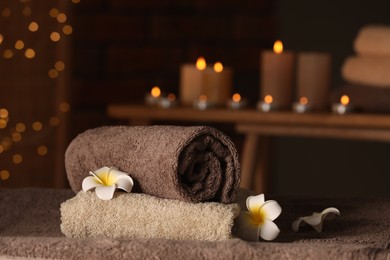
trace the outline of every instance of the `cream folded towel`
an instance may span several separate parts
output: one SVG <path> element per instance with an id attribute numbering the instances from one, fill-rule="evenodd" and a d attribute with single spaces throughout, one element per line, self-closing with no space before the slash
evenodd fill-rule
<path id="1" fill-rule="evenodd" d="M 344 63 L 342 69 L 342 75 L 345 80 L 351 83 L 354 83 L 379 87 L 385 87 L 390 88 L 390 57 L 386 58 L 368 56 L 364 56 L 356 57 L 357 56 L 347 58 Z"/>
<path id="2" fill-rule="evenodd" d="M 356 52 L 361 55 L 385 56 L 390 56 L 390 26 L 380 25 L 369 25 L 363 27 L 359 32 L 356 38 L 354 43 L 354 47 Z"/>
<path id="3" fill-rule="evenodd" d="M 164 238 L 182 240 L 207 240 L 212 241 L 228 239 L 232 237 L 231 231 L 234 223 L 234 219 L 239 215 L 240 207 L 236 204 L 225 204 L 214 202 L 196 203 L 192 203 L 175 200 L 159 198 L 145 194 L 127 193 L 116 192 L 113 199 L 108 201 L 101 200 L 97 197 L 95 192 L 86 192 L 80 191 L 76 196 L 62 203 L 60 208 L 61 214 L 61 230 L 67 237 L 80 238 L 85 238 L 90 237 L 97 238 L 101 237 L 118 238 Z"/>

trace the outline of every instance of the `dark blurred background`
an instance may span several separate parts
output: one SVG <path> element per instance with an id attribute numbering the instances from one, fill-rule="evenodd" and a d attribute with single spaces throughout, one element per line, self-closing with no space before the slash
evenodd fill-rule
<path id="1" fill-rule="evenodd" d="M 60 85 L 38 95 L 50 103 L 53 99 L 50 95 L 59 96 L 55 104 L 37 116 L 49 120 L 52 114 L 62 117 L 60 126 L 53 131 L 52 141 L 53 145 L 45 159 L 39 163 L 27 152 L 31 147 L 18 142 L 0 154 L 1 170 L 9 171 L 8 178 L 0 178 L 0 186 L 13 187 L 36 186 L 46 187 L 61 186 L 61 176 L 55 179 L 51 173 L 60 172 L 63 150 L 73 137 L 86 129 L 102 125 L 123 123 L 108 118 L 104 112 L 108 103 L 141 103 L 144 95 L 154 85 L 159 85 L 164 91 L 178 94 L 180 65 L 187 62 L 195 62 L 197 57 L 201 55 L 211 62 L 219 61 L 234 69 L 234 89 L 255 103 L 259 94 L 259 54 L 262 49 L 271 49 L 275 39 L 282 39 L 287 50 L 298 51 L 329 51 L 333 57 L 333 72 L 332 89 L 343 85 L 339 70 L 345 58 L 353 54 L 353 41 L 359 29 L 366 24 L 390 24 L 390 3 L 386 0 L 361 1 L 259 0 L 214 0 L 169 0 L 165 1 L 151 0 L 136 1 L 132 0 L 59 0 L 39 7 L 35 0 L 25 1 L 3 1 L 0 6 L 1 18 L 0 29 L 5 30 L 13 24 L 2 23 L 11 17 L 4 16 L 5 7 L 24 11 L 27 5 L 34 11 L 29 15 L 21 14 L 18 24 L 29 24 L 36 17 L 46 17 L 51 8 L 58 8 L 59 12 L 66 10 L 68 22 L 73 28 L 71 35 L 65 35 L 57 45 L 48 47 L 53 49 L 54 54 L 45 58 L 44 62 L 52 64 L 54 55 L 66 55 L 61 59 L 67 59 L 65 72 L 55 79 L 54 85 Z M 389 196 L 390 167 L 388 163 L 389 144 L 369 142 L 297 138 L 272 138 L 271 191 L 278 194 L 307 195 Z M 24 107 L 30 111 L 29 101 L 20 102 L 15 96 L 8 94 L 0 98 L 0 107 L 10 107 L 9 112 L 18 111 Z M 232 137 L 241 151 L 243 137 L 234 133 L 233 126 L 214 124 L 220 129 Z M 9 62 L 26 63 L 26 58 L 1 59 L 2 68 L 10 69 Z M 11 93 L 16 86 L 0 80 L 1 93 Z M 24 168 L 12 160 L 15 153 L 25 153 Z M 10 117 L 9 128 L 0 129 L 3 136 L 9 135 L 9 130 L 19 121 Z M 33 132 L 24 138 L 44 140 L 48 138 Z M 53 19 L 41 22 L 40 28 L 47 28 L 53 25 Z M 57 111 L 64 102 L 70 105 L 71 111 Z M 30 41 L 41 39 L 50 42 L 48 36 L 30 37 Z M 55 22 L 61 31 L 64 22 Z M 0 47 L 3 53 L 6 43 L 5 39 Z M 59 162 L 48 167 L 43 165 L 55 161 Z M 9 37 L 21 31 L 8 32 Z M 49 69 L 51 65 L 45 67 L 45 78 Z M 31 88 L 29 81 L 25 86 Z"/>

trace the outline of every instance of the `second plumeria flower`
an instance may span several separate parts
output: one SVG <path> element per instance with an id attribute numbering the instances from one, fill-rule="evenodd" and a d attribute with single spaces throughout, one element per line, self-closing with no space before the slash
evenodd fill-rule
<path id="1" fill-rule="evenodd" d="M 237 221 L 237 228 L 238 236 L 243 239 L 249 241 L 257 241 L 261 238 L 268 241 L 273 240 L 279 235 L 280 231 L 276 224 L 273 221 L 281 214 L 282 210 L 280 206 L 277 201 L 271 200 L 265 201 L 264 193 L 256 196 L 249 196 L 246 201 L 246 206 L 249 211 L 242 211 Z"/>
<path id="2" fill-rule="evenodd" d="M 134 185 L 133 179 L 126 173 L 120 171 L 114 167 L 106 167 L 106 166 L 97 170 L 88 172 L 92 175 L 85 178 L 82 183 L 82 188 L 84 192 L 86 192 L 94 188 L 97 196 L 103 200 L 109 200 L 113 198 L 114 193 L 116 189 L 120 189 L 130 193 Z"/>

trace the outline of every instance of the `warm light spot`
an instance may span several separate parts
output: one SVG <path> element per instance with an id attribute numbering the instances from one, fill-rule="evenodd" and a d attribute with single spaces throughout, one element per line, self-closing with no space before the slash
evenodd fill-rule
<path id="1" fill-rule="evenodd" d="M 223 70 L 223 66 L 221 62 L 216 62 L 214 65 L 214 71 L 218 73 L 222 72 Z"/>
<path id="2" fill-rule="evenodd" d="M 35 55 L 36 55 L 34 50 L 30 48 L 28 48 L 27 50 L 26 48 L 25 55 L 28 59 L 31 59 L 35 57 Z"/>
<path id="3" fill-rule="evenodd" d="M 49 15 L 53 18 L 56 18 L 59 13 L 58 9 L 54 8 L 53 8 L 49 11 Z"/>
<path id="4" fill-rule="evenodd" d="M 36 123 L 35 121 L 32 125 L 32 129 L 35 131 L 38 131 L 42 130 L 43 126 L 41 122 L 36 121 Z"/>
<path id="5" fill-rule="evenodd" d="M 268 104 L 271 104 L 273 101 L 273 97 L 270 95 L 266 95 L 264 98 L 264 102 Z"/>
<path id="6" fill-rule="evenodd" d="M 60 61 L 57 61 L 54 66 L 57 71 L 63 71 L 65 69 L 65 65 L 64 62 Z"/>
<path id="7" fill-rule="evenodd" d="M 279 54 L 283 52 L 283 44 L 280 40 L 276 40 L 278 41 L 275 41 L 273 48 L 274 52 L 277 54 Z"/>
<path id="8" fill-rule="evenodd" d="M 64 112 L 68 112 L 70 109 L 70 104 L 66 102 L 62 102 L 59 106 L 60 111 L 66 113 Z"/>
<path id="9" fill-rule="evenodd" d="M 66 35 L 68 35 L 72 34 L 73 30 L 72 26 L 70 25 L 65 25 L 62 30 L 64 31 L 62 32 Z"/>
<path id="10" fill-rule="evenodd" d="M 0 120 L 0 129 L 3 129 L 7 127 L 7 120 L 2 118 Z"/>
<path id="11" fill-rule="evenodd" d="M 60 120 L 58 119 L 59 118 L 54 116 L 50 118 L 49 123 L 51 126 L 58 126 L 60 122 Z"/>
<path id="12" fill-rule="evenodd" d="M 9 59 L 13 57 L 14 55 L 13 51 L 9 49 L 5 49 L 3 53 L 3 57 L 7 59 Z"/>
<path id="13" fill-rule="evenodd" d="M 161 91 L 159 87 L 158 86 L 154 86 L 151 91 L 151 95 L 156 98 L 160 96 L 161 95 Z"/>
<path id="14" fill-rule="evenodd" d="M 22 12 L 24 16 L 30 16 L 32 11 L 31 12 L 31 8 L 27 6 L 23 8 Z"/>
<path id="15" fill-rule="evenodd" d="M 56 20 L 60 23 L 62 23 L 66 22 L 67 18 L 67 16 L 63 13 L 59 13 L 56 18 L 58 19 Z"/>
<path id="16" fill-rule="evenodd" d="M 18 154 L 16 154 L 12 156 L 12 160 L 14 164 L 20 164 L 23 160 L 23 159 L 22 155 Z"/>
<path id="17" fill-rule="evenodd" d="M 26 127 L 24 123 L 17 123 L 15 127 L 15 130 L 20 133 L 24 132 L 26 129 Z"/>
<path id="18" fill-rule="evenodd" d="M 4 17 L 9 17 L 11 14 L 11 9 L 9 8 L 5 8 L 4 10 L 3 8 L 2 15 Z"/>
<path id="19" fill-rule="evenodd" d="M 0 110 L 0 118 L 7 118 L 9 114 L 8 110 L 3 108 L 1 109 Z"/>
<path id="20" fill-rule="evenodd" d="M 22 139 L 22 135 L 20 133 L 16 132 L 14 133 L 12 133 L 12 140 L 15 142 L 20 142 Z"/>
<path id="21" fill-rule="evenodd" d="M 4 150 L 4 149 L 2 145 L 0 145 L 0 155 Z"/>
<path id="22" fill-rule="evenodd" d="M 50 39 L 54 42 L 56 42 L 60 40 L 60 34 L 57 32 L 52 32 L 50 35 Z"/>
<path id="23" fill-rule="evenodd" d="M 8 137 L 7 137 L 3 139 L 1 143 L 2 146 L 4 150 L 8 150 L 10 149 L 12 144 L 12 140 Z"/>
<path id="24" fill-rule="evenodd" d="M 58 77 L 59 75 L 58 71 L 55 69 L 50 69 L 48 72 L 48 76 L 53 79 Z"/>
<path id="25" fill-rule="evenodd" d="M 196 62 L 196 68 L 199 70 L 205 70 L 207 65 L 206 62 L 205 58 L 203 57 L 199 57 Z"/>
<path id="26" fill-rule="evenodd" d="M 43 145 L 39 146 L 37 149 L 37 153 L 42 156 L 46 155 L 48 151 L 47 147 Z"/>
<path id="27" fill-rule="evenodd" d="M 10 175 L 9 171 L 5 170 L 1 170 L 3 171 L 0 171 L 0 178 L 4 181 L 8 179 L 9 179 Z"/>
<path id="28" fill-rule="evenodd" d="M 17 40 L 15 44 L 15 49 L 20 50 L 24 48 L 24 42 L 21 40 Z"/>
<path id="29" fill-rule="evenodd" d="M 72 0 L 73 3 L 76 4 L 80 3 L 80 0 Z"/>
<path id="30" fill-rule="evenodd" d="M 299 103 L 303 105 L 307 105 L 308 104 L 308 100 L 307 97 L 303 97 L 305 96 L 302 97 L 299 99 Z"/>
<path id="31" fill-rule="evenodd" d="M 0 45 L 2 43 L 4 38 L 2 34 L 0 34 Z"/>
<path id="32" fill-rule="evenodd" d="M 167 99 L 170 101 L 175 101 L 176 97 L 175 94 L 171 93 L 169 95 L 168 93 Z"/>
<path id="33" fill-rule="evenodd" d="M 344 105 L 348 105 L 350 101 L 350 99 L 347 95 L 343 95 L 340 100 L 341 104 Z"/>
<path id="34" fill-rule="evenodd" d="M 241 95 L 237 93 L 235 93 L 234 95 L 233 93 L 232 100 L 235 102 L 240 102 L 241 100 Z"/>
<path id="35" fill-rule="evenodd" d="M 199 101 L 206 102 L 207 100 L 207 96 L 203 94 L 199 96 Z"/>
<path id="36" fill-rule="evenodd" d="M 32 32 L 36 32 L 39 28 L 39 27 L 38 23 L 34 22 L 31 22 L 29 25 L 28 29 Z"/>

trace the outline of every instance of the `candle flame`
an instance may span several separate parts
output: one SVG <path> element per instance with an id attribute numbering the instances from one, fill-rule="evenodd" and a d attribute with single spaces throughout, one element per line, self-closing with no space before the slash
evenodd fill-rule
<path id="1" fill-rule="evenodd" d="M 233 102 L 240 102 L 241 100 L 241 95 L 237 93 L 235 93 L 232 97 Z"/>
<path id="2" fill-rule="evenodd" d="M 167 99 L 170 101 L 175 101 L 176 97 L 175 94 L 171 93 L 169 95 L 168 93 Z"/>
<path id="3" fill-rule="evenodd" d="M 341 104 L 344 105 L 348 105 L 350 101 L 350 99 L 347 95 L 343 95 L 340 100 Z"/>
<path id="4" fill-rule="evenodd" d="M 283 51 L 283 45 L 282 41 L 278 40 L 276 41 L 275 42 L 273 48 L 274 52 L 277 54 L 281 54 Z"/>
<path id="5" fill-rule="evenodd" d="M 199 101 L 206 102 L 207 100 L 207 96 L 203 94 L 199 96 Z"/>
<path id="6" fill-rule="evenodd" d="M 158 86 L 154 86 L 151 91 L 151 95 L 156 98 L 160 96 L 161 95 L 161 91 L 159 87 Z"/>
<path id="7" fill-rule="evenodd" d="M 303 96 L 304 97 L 302 97 L 299 99 L 299 103 L 303 105 L 307 105 L 308 103 L 308 98 Z"/>
<path id="8" fill-rule="evenodd" d="M 196 67 L 197 69 L 203 71 L 201 70 L 205 70 L 207 65 L 206 62 L 205 58 L 203 57 L 199 57 L 196 62 Z"/>
<path id="9" fill-rule="evenodd" d="M 273 101 L 273 97 L 270 95 L 266 95 L 264 98 L 264 102 L 268 104 L 271 104 Z"/>
<path id="10" fill-rule="evenodd" d="M 214 71 L 218 73 L 222 72 L 223 70 L 223 66 L 221 62 L 216 62 L 214 65 Z"/>

